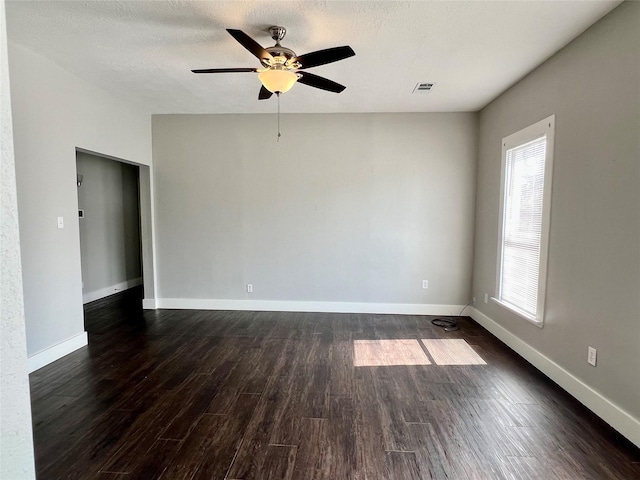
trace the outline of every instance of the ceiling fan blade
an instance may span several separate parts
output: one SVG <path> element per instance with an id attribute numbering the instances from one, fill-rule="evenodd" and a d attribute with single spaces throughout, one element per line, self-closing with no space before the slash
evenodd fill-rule
<path id="1" fill-rule="evenodd" d="M 297 57 L 289 62 L 287 63 L 299 62 L 301 65 L 301 69 L 309 68 L 334 62 L 354 56 L 355 52 L 348 46 L 341 46 L 317 51 L 305 54 Z"/>
<path id="2" fill-rule="evenodd" d="M 272 92 L 271 92 L 263 86 L 262 86 L 259 93 L 258 99 L 261 100 L 269 99 L 273 94 Z"/>
<path id="3" fill-rule="evenodd" d="M 200 74 L 201 73 L 234 73 L 253 72 L 257 72 L 257 68 L 220 68 L 216 69 L 200 69 L 190 70 L 194 73 Z"/>
<path id="4" fill-rule="evenodd" d="M 260 60 L 266 59 L 273 60 L 272 55 L 254 40 L 241 30 L 227 29 L 228 33 L 232 35 L 238 42 Z"/>
<path id="5" fill-rule="evenodd" d="M 307 72 L 302 72 L 300 71 L 296 73 L 300 76 L 298 82 L 309 86 L 325 90 L 336 93 L 342 92 L 346 87 L 342 85 L 327 79 Z"/>

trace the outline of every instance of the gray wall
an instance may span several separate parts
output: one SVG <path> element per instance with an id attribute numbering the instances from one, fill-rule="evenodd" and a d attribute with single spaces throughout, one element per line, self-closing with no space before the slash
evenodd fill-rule
<path id="1" fill-rule="evenodd" d="M 282 141 L 276 142 L 276 115 L 157 115 L 153 117 L 153 145 L 155 176 L 159 298 L 239 299 L 440 304 L 465 304 L 470 298 L 474 211 L 477 115 L 465 114 L 338 114 L 282 115 Z M 254 294 L 247 295 L 244 284 L 253 283 Z M 421 279 L 429 280 L 429 290 L 422 290 Z"/>
<path id="2" fill-rule="evenodd" d="M 37 54 L 9 40 L 9 58 L 18 198 L 27 338 L 27 353 L 31 356 L 78 335 L 84 331 L 76 174 L 76 148 L 108 155 L 144 165 L 151 165 L 151 125 L 148 113 L 124 102 L 89 84 Z M 65 229 L 57 229 L 57 216 L 64 216 Z"/>
<path id="3" fill-rule="evenodd" d="M 552 114 L 556 115 L 555 148 L 548 277 L 544 328 L 540 329 L 516 317 L 495 304 L 478 303 L 478 309 L 635 417 L 640 419 L 640 202 L 640 3 L 630 2 L 622 5 L 484 109 L 480 116 L 480 124 L 475 255 L 473 293 L 480 300 L 485 292 L 495 294 L 501 150 L 501 138 Z M 598 364 L 595 369 L 586 363 L 588 345 L 598 348 Z"/>
<path id="4" fill-rule="evenodd" d="M 78 189 L 78 207 L 84 210 L 85 217 L 79 220 L 79 224 L 82 266 L 83 292 L 90 301 L 113 293 L 116 285 L 141 278 L 140 249 L 140 232 L 138 198 L 138 167 L 78 151 L 77 156 L 77 173 L 83 175 L 82 185 Z"/>
<path id="5" fill-rule="evenodd" d="M 35 474 L 27 364 L 19 232 L 15 173 L 7 50 L 5 10 L 4 0 L 0 0 L 0 102 L 2 106 L 0 113 L 0 313 L 0 478 L 11 479 L 35 479 Z"/>

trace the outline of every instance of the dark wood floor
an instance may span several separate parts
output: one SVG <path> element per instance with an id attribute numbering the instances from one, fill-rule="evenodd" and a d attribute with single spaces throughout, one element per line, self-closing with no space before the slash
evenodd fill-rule
<path id="1" fill-rule="evenodd" d="M 328 479 L 640 479 L 640 452 L 469 318 L 460 318 L 461 330 L 449 333 L 431 325 L 430 317 L 385 315 L 182 311 L 141 311 L 137 289 L 90 305 L 85 314 L 90 345 L 30 375 L 37 470 L 39 479 Z M 453 366 L 431 365 L 354 367 L 354 340 L 435 339 L 464 339 L 488 364 Z"/>

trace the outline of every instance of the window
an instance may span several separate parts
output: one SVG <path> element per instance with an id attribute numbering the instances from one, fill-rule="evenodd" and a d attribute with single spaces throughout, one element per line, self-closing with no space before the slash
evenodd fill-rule
<path id="1" fill-rule="evenodd" d="M 550 203 L 555 115 L 551 116 L 503 139 L 502 158 L 501 197 L 496 296 L 495 301 L 518 315 L 539 326 L 543 324 L 544 305 L 550 212 Z"/>

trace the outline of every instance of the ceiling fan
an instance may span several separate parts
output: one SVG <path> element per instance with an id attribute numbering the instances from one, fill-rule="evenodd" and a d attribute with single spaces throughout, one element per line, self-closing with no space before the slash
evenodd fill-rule
<path id="1" fill-rule="evenodd" d="M 262 100 L 270 98 L 274 93 L 279 95 L 288 91 L 297 82 L 313 87 L 332 92 L 341 93 L 346 87 L 330 80 L 304 71 L 306 69 L 342 60 L 355 55 L 354 51 L 348 46 L 336 47 L 317 51 L 298 56 L 293 50 L 283 47 L 280 43 L 286 35 L 286 28 L 279 26 L 272 26 L 269 30 L 271 37 L 277 43 L 271 47 L 264 48 L 241 30 L 231 29 L 226 29 L 239 43 L 260 60 L 264 68 L 238 68 L 196 69 L 191 71 L 195 73 L 223 73 L 246 72 L 259 73 L 258 77 L 262 83 L 258 98 Z"/>

